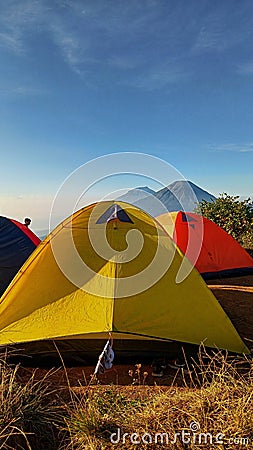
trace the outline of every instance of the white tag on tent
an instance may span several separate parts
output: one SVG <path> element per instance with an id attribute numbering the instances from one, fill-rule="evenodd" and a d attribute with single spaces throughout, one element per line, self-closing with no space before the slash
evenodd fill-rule
<path id="1" fill-rule="evenodd" d="M 99 357 L 98 362 L 95 369 L 94 374 L 95 376 L 97 373 L 101 374 L 105 372 L 104 371 L 112 368 L 113 364 L 114 356 L 114 352 L 112 348 L 112 343 L 111 345 L 110 340 L 108 340 L 102 352 Z"/>

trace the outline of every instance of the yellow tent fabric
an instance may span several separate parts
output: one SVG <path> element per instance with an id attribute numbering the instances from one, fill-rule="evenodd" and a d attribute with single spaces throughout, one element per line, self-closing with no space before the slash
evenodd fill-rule
<path id="1" fill-rule="evenodd" d="M 102 202 L 83 208 L 61 223 L 37 248 L 26 262 L 3 295 L 0 300 L 0 345 L 38 341 L 49 339 L 77 338 L 82 339 L 105 336 L 105 333 L 113 332 L 114 338 L 127 339 L 151 339 L 156 338 L 198 344 L 204 342 L 206 346 L 215 347 L 241 353 L 249 352 L 229 319 L 196 270 L 192 268 L 189 262 L 189 275 L 180 284 L 175 281 L 183 256 L 167 233 L 155 220 L 134 206 L 119 202 L 117 208 L 128 215 L 122 218 L 115 216 L 101 224 L 100 218 L 113 206 L 114 202 Z"/>

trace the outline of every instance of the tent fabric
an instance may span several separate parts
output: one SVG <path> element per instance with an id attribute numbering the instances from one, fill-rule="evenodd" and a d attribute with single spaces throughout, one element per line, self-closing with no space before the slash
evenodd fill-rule
<path id="1" fill-rule="evenodd" d="M 21 343 L 57 339 L 89 339 L 102 337 L 111 332 L 114 339 L 131 340 L 143 340 L 143 347 L 147 340 L 158 339 L 199 344 L 204 342 L 206 346 L 242 353 L 248 350 L 226 314 L 197 271 L 189 264 L 189 275 L 183 282 L 176 283 L 176 277 L 184 256 L 157 221 L 136 207 L 120 202 L 119 205 L 132 221 L 128 222 L 119 221 L 116 229 L 111 222 L 99 224 L 97 220 L 113 206 L 114 202 L 101 202 L 81 209 L 63 222 L 43 241 L 26 262 L 0 300 L 0 344 Z M 161 275 L 160 268 L 168 258 L 172 260 L 169 266 Z M 147 269 L 147 275 L 143 278 L 147 286 L 143 286 L 137 276 Z M 134 258 L 129 258 L 129 252 L 138 249 Z M 71 251 L 74 242 L 78 258 Z M 74 283 L 69 275 L 68 270 L 76 278 Z M 58 250 L 61 257 L 60 263 L 56 256 Z M 109 250 L 105 245 L 105 235 Z M 157 257 L 156 265 L 152 266 Z M 103 253 L 105 246 L 107 254 Z"/>
<path id="2" fill-rule="evenodd" d="M 253 259 L 240 245 L 233 237 L 213 222 L 202 216 L 192 213 L 183 211 L 163 214 L 156 218 L 173 239 L 176 244 L 187 257 L 204 278 L 214 278 L 218 276 L 234 276 L 246 273 L 253 273 Z"/>
<path id="3" fill-rule="evenodd" d="M 29 229 L 18 221 L 1 216 L 0 219 L 0 295 L 3 293 L 11 281 L 25 261 L 35 249 L 41 240 Z"/>
<path id="4" fill-rule="evenodd" d="M 117 220 L 117 219 L 122 222 L 128 222 L 133 223 L 127 213 L 117 204 L 115 204 L 108 208 L 102 216 L 98 218 L 97 222 L 95 223 L 99 224 L 108 222 L 111 220 Z"/>
<path id="5" fill-rule="evenodd" d="M 9 220 L 19 228 L 34 244 L 36 246 L 38 246 L 41 241 L 42 240 L 25 225 L 13 219 L 7 219 Z"/>

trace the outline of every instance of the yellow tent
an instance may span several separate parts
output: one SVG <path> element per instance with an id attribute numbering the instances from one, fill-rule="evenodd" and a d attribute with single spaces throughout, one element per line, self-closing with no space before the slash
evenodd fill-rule
<path id="1" fill-rule="evenodd" d="M 0 345 L 37 342 L 38 352 L 48 340 L 65 341 L 76 340 L 82 343 L 107 338 L 109 332 L 124 345 L 131 341 L 137 342 L 137 348 L 144 349 L 147 344 L 156 340 L 184 342 L 194 344 L 204 342 L 206 346 L 226 349 L 233 352 L 248 353 L 248 350 L 227 316 L 196 270 L 188 263 L 189 275 L 181 282 L 176 282 L 176 277 L 184 256 L 161 226 L 155 220 L 136 207 L 124 203 L 102 202 L 81 209 L 63 222 L 41 243 L 26 262 L 0 299 Z"/>

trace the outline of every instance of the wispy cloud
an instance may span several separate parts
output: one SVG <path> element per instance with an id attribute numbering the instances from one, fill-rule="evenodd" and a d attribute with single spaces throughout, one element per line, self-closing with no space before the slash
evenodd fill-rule
<path id="1" fill-rule="evenodd" d="M 200 53 L 208 51 L 221 51 L 226 48 L 227 44 L 224 40 L 224 34 L 223 30 L 216 25 L 210 24 L 209 27 L 202 26 L 198 34 L 195 42 L 192 48 L 193 53 Z"/>
<path id="2" fill-rule="evenodd" d="M 87 47 L 84 42 L 82 42 L 79 36 L 71 31 L 62 21 L 56 20 L 49 25 L 49 29 L 52 36 L 54 42 L 60 51 L 64 60 L 69 67 L 75 72 L 79 75 L 81 74 L 80 66 L 85 60 L 84 54 Z"/>
<path id="3" fill-rule="evenodd" d="M 243 63 L 238 66 L 237 71 L 239 74 L 246 75 L 253 75 L 253 61 L 248 61 L 250 62 Z"/>
<path id="4" fill-rule="evenodd" d="M 77 30 L 70 26 L 64 14 L 60 14 L 62 7 L 65 5 L 63 1 L 58 7 L 58 11 L 52 4 L 38 0 L 27 0 L 22 2 L 14 1 L 10 3 L 6 2 L 0 17 L 0 25 L 1 29 L 0 36 L 0 47 L 25 58 L 31 51 L 33 42 L 31 38 L 34 34 L 42 33 L 46 35 L 48 40 L 59 49 L 63 59 L 73 71 L 80 73 L 78 67 L 83 61 L 83 55 L 85 48 L 83 40 Z"/>
<path id="5" fill-rule="evenodd" d="M 39 0 L 14 0 L 5 2 L 0 15 L 0 47 L 25 58 L 34 51 L 32 35 L 46 35 L 48 52 L 58 50 L 57 55 L 73 72 L 84 78 L 92 80 L 94 71 L 98 74 L 106 73 L 119 79 L 119 84 L 127 84 L 137 89 L 150 90 L 159 89 L 184 82 L 200 70 L 196 57 L 206 51 L 222 52 L 252 37 L 253 19 L 247 8 L 247 1 L 235 11 L 225 2 L 210 8 L 207 1 L 195 8 L 193 17 L 193 3 L 182 0 L 176 0 L 170 8 L 169 3 L 158 0 L 122 0 L 116 1 L 92 0 Z M 251 69 L 250 65 L 240 69 L 249 73 Z"/>
<path id="6" fill-rule="evenodd" d="M 206 2 L 205 7 L 197 9 L 198 18 L 198 22 L 200 26 L 199 30 L 196 34 L 196 37 L 192 49 L 193 54 L 199 54 L 209 52 L 221 53 L 242 44 L 248 42 L 251 46 L 253 30 L 252 3 L 248 0 L 240 2 L 240 6 L 236 1 L 231 0 L 231 2 L 220 2 L 214 6 L 210 7 L 212 2 Z M 202 8 L 202 14 L 200 13 Z"/>
<path id="7" fill-rule="evenodd" d="M 232 143 L 231 144 L 213 145 L 209 145 L 208 148 L 210 152 L 228 152 L 245 153 L 249 153 L 253 152 L 253 143 L 238 144 Z"/>
<path id="8" fill-rule="evenodd" d="M 187 81 L 192 75 L 190 71 L 184 68 L 183 64 L 175 63 L 169 63 L 165 64 L 158 64 L 153 67 L 152 68 L 148 67 L 143 70 L 141 74 L 130 77 L 126 80 L 122 81 L 122 83 L 133 87 L 148 91 L 154 91 L 160 89 L 169 89 L 174 85 L 183 82 Z"/>
<path id="9" fill-rule="evenodd" d="M 43 96 L 48 93 L 45 89 L 41 89 L 34 87 L 30 86 L 32 85 L 27 86 L 23 85 L 18 85 L 20 86 L 11 86 L 13 87 L 8 86 L 4 87 L 2 86 L 0 89 L 0 96 L 11 97 L 21 97 L 19 98 L 38 96 Z"/>
<path id="10" fill-rule="evenodd" d="M 107 61 L 107 65 L 110 67 L 117 69 L 124 70 L 129 70 L 138 69 L 142 64 L 143 63 L 142 58 L 138 58 L 137 56 L 131 55 L 113 55 L 108 57 Z"/>
<path id="11" fill-rule="evenodd" d="M 23 54 L 24 52 L 23 46 L 18 33 L 14 31 L 14 32 L 9 33 L 5 32 L 0 32 L 0 46 L 18 54 Z"/>
<path id="12" fill-rule="evenodd" d="M 40 1 L 32 0 L 25 0 L 21 3 L 16 1 L 6 2 L 1 6 L 0 24 L 1 28 L 0 39 L 0 46 L 16 53 L 17 54 L 24 55 L 27 49 L 26 36 L 34 26 L 35 24 L 37 29 L 47 14 L 47 8 Z"/>
<path id="13" fill-rule="evenodd" d="M 168 59 L 180 32 L 173 13 L 169 14 L 165 22 L 163 12 L 157 0 L 143 0 L 139 3 L 133 2 L 121 2 L 107 1 L 86 2 L 75 0 L 55 1 L 52 7 L 46 7 L 47 3 L 36 0 L 27 0 L 20 5 L 15 1 L 5 7 L 0 22 L 3 30 L 0 34 L 0 45 L 10 51 L 23 55 L 29 53 L 29 40 L 27 34 L 30 28 L 34 31 L 38 29 L 47 34 L 47 38 L 57 47 L 63 59 L 70 69 L 81 76 L 94 68 L 94 65 L 102 65 L 110 71 L 121 70 L 121 77 L 125 70 L 127 76 L 121 84 L 128 84 L 136 88 L 151 90 L 160 88 L 180 81 L 187 76 L 183 66 L 178 60 L 176 68 L 171 64 L 164 63 Z M 152 48 L 147 48 L 145 43 L 151 39 L 153 43 Z M 166 27 L 166 41 L 162 36 Z M 159 61 L 162 55 L 163 64 Z M 163 22 L 161 30 L 161 18 Z"/>

